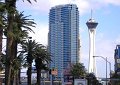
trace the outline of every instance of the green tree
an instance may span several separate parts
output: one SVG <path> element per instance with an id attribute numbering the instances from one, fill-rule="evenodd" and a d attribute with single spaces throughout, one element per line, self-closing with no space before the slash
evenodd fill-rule
<path id="1" fill-rule="evenodd" d="M 120 85 L 120 78 L 119 73 L 118 75 L 116 71 L 112 76 L 111 79 L 111 81 L 112 85 Z"/>
<path id="2" fill-rule="evenodd" d="M 41 85 L 40 80 L 41 82 L 40 78 L 41 80 L 41 70 L 48 70 L 48 67 L 47 66 L 50 61 L 51 61 L 50 56 L 50 55 L 47 51 L 47 50 L 43 45 L 39 44 L 38 45 L 40 46 L 37 46 L 36 51 L 35 65 L 36 66 L 37 74 L 37 85 Z"/>
<path id="3" fill-rule="evenodd" d="M 99 82 L 94 74 L 95 73 L 88 73 L 86 76 L 87 82 L 88 80 L 88 85 L 101 85 L 101 83 L 99 83 Z"/>
<path id="4" fill-rule="evenodd" d="M 6 59 L 8 63 L 9 64 L 6 64 L 5 68 L 6 66 L 5 73 L 5 85 L 10 85 L 10 81 L 11 73 L 12 65 L 11 64 L 14 59 L 14 57 L 12 53 L 12 50 L 13 46 L 12 48 L 13 43 L 13 39 L 14 41 L 12 33 L 13 32 L 13 28 L 14 20 L 15 16 L 14 15 L 16 11 L 16 1 L 18 0 L 5 0 L 5 7 L 7 15 L 6 14 L 7 18 L 7 22 L 6 31 L 7 42 L 6 45 L 7 43 L 6 50 L 6 57 L 7 55 Z M 27 1 L 31 3 L 31 2 L 32 1 L 28 0 Z"/>
<path id="5" fill-rule="evenodd" d="M 14 52 L 13 50 L 15 57 L 16 55 L 15 60 L 17 56 L 18 59 L 20 59 L 17 55 L 17 50 L 18 44 L 21 44 L 24 40 L 25 39 L 29 38 L 28 37 L 28 31 L 33 32 L 33 30 L 29 27 L 36 27 L 34 26 L 35 24 L 33 21 L 33 19 L 28 19 L 29 16 L 24 16 L 23 12 L 19 12 L 21 13 L 17 13 L 15 14 L 14 27 L 13 25 L 14 29 L 13 31 L 14 35 L 13 33 L 14 37 L 14 44 L 13 42 L 14 47 L 13 45 L 14 49 L 13 47 Z M 16 68 L 17 71 L 16 74 L 15 74 L 17 78 L 15 78 L 20 80 L 20 76 L 18 75 L 21 75 L 17 72 L 20 72 L 21 64 L 22 63 L 16 62 L 20 64 L 15 64 L 20 66 L 17 70 Z M 17 79 L 16 81 L 18 81 Z M 13 70 L 14 72 L 14 69 Z"/>
<path id="6" fill-rule="evenodd" d="M 28 78 L 28 85 L 31 85 L 31 76 L 32 64 L 33 60 L 36 56 L 36 48 L 37 44 L 34 39 L 32 42 L 32 40 L 28 40 L 28 42 L 24 42 L 22 45 L 23 52 L 22 50 L 22 52 L 26 55 L 23 55 L 27 58 L 26 59 L 28 66 L 27 74 Z"/>
<path id="7" fill-rule="evenodd" d="M 12 34 L 13 28 L 12 29 L 14 17 L 15 11 L 16 6 L 15 8 L 16 2 L 16 0 L 5 0 L 6 7 L 7 13 L 7 25 L 6 29 L 7 33 L 6 35 L 7 39 L 7 43 L 5 44 L 7 44 L 6 49 L 6 59 L 8 64 L 6 64 L 5 68 L 6 66 L 5 73 L 5 85 L 11 85 L 10 82 L 11 73 L 12 65 L 11 65 L 13 58 L 12 51 L 11 47 L 12 49 L 13 38 Z"/>
<path id="8" fill-rule="evenodd" d="M 78 63 L 77 63 L 73 65 L 70 71 L 71 74 L 74 78 L 85 77 L 86 73 L 86 70 L 84 66 L 82 65 L 84 64 Z"/>
<path id="9" fill-rule="evenodd" d="M 13 59 L 11 64 L 14 62 L 15 63 L 14 60 L 16 60 L 18 58 L 17 55 L 17 51 L 18 49 L 17 50 L 18 44 L 19 44 L 25 40 L 27 37 L 28 39 L 28 31 L 33 32 L 33 30 L 29 27 L 36 27 L 34 26 L 35 24 L 33 21 L 33 19 L 28 19 L 29 16 L 24 16 L 23 12 L 19 13 L 16 11 L 15 16 L 14 14 L 15 18 L 13 24 L 13 32 L 11 33 L 13 37 L 12 49 L 12 53 Z M 15 74 L 19 74 L 18 73 L 21 67 L 17 68 L 19 69 L 13 68 L 18 66 L 14 66 L 14 65 L 18 65 L 19 64 L 15 64 L 13 65 L 12 64 L 12 68 L 11 71 L 12 69 L 11 82 L 12 82 L 11 85 L 14 81 L 14 77 L 16 77 L 16 79 L 18 79 L 18 77 L 16 76 L 19 76 Z M 17 72 L 13 72 L 16 71 L 17 70 Z M 16 63 L 18 63 L 17 61 Z M 15 80 L 17 81 L 19 80 L 17 80 Z M 6 36 L 6 33 L 5 34 Z"/>
<path id="10" fill-rule="evenodd" d="M 5 4 L 4 3 L 0 1 L 0 68 L 2 71 L 2 66 L 3 66 L 1 61 L 2 57 L 2 42 L 3 36 L 2 38 L 3 34 L 3 31 L 5 23 L 4 24 L 4 20 L 5 8 L 4 10 Z"/>

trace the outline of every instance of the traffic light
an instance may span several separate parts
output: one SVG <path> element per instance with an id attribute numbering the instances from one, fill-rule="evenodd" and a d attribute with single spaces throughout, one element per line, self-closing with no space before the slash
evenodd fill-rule
<path id="1" fill-rule="evenodd" d="M 51 68 L 49 71 L 49 74 L 51 74 Z"/>

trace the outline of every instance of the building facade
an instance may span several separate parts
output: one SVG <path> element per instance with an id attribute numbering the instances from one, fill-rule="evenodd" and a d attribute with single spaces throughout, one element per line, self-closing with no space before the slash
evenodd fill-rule
<path id="1" fill-rule="evenodd" d="M 120 45 L 117 45 L 115 51 L 114 55 L 115 61 L 115 72 L 118 72 L 116 73 L 120 72 Z"/>
<path id="2" fill-rule="evenodd" d="M 49 14 L 49 25 L 48 42 L 48 49 L 51 55 L 52 62 L 51 62 L 50 66 L 51 70 L 52 68 L 56 68 L 58 71 L 58 75 L 56 75 L 60 78 L 62 74 L 64 69 L 69 65 L 67 64 L 73 63 L 77 63 L 79 60 L 79 12 L 77 6 L 73 4 L 68 4 L 64 5 L 59 5 L 51 8 Z"/>

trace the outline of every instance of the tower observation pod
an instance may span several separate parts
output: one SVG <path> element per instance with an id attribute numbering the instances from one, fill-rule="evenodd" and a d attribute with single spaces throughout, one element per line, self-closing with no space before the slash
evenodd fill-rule
<path id="1" fill-rule="evenodd" d="M 95 56 L 95 30 L 98 24 L 95 20 L 91 18 L 92 19 L 88 19 L 90 20 L 86 22 L 87 28 L 88 26 L 89 36 L 89 64 L 88 69 L 89 73 L 95 73 L 96 75 L 96 67 L 95 58 L 92 56 Z"/>

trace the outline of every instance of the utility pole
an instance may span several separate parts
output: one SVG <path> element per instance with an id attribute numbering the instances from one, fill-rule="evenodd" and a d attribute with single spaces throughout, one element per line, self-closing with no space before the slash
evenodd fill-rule
<path id="1" fill-rule="evenodd" d="M 107 85 L 107 56 L 106 58 L 106 85 Z"/>

